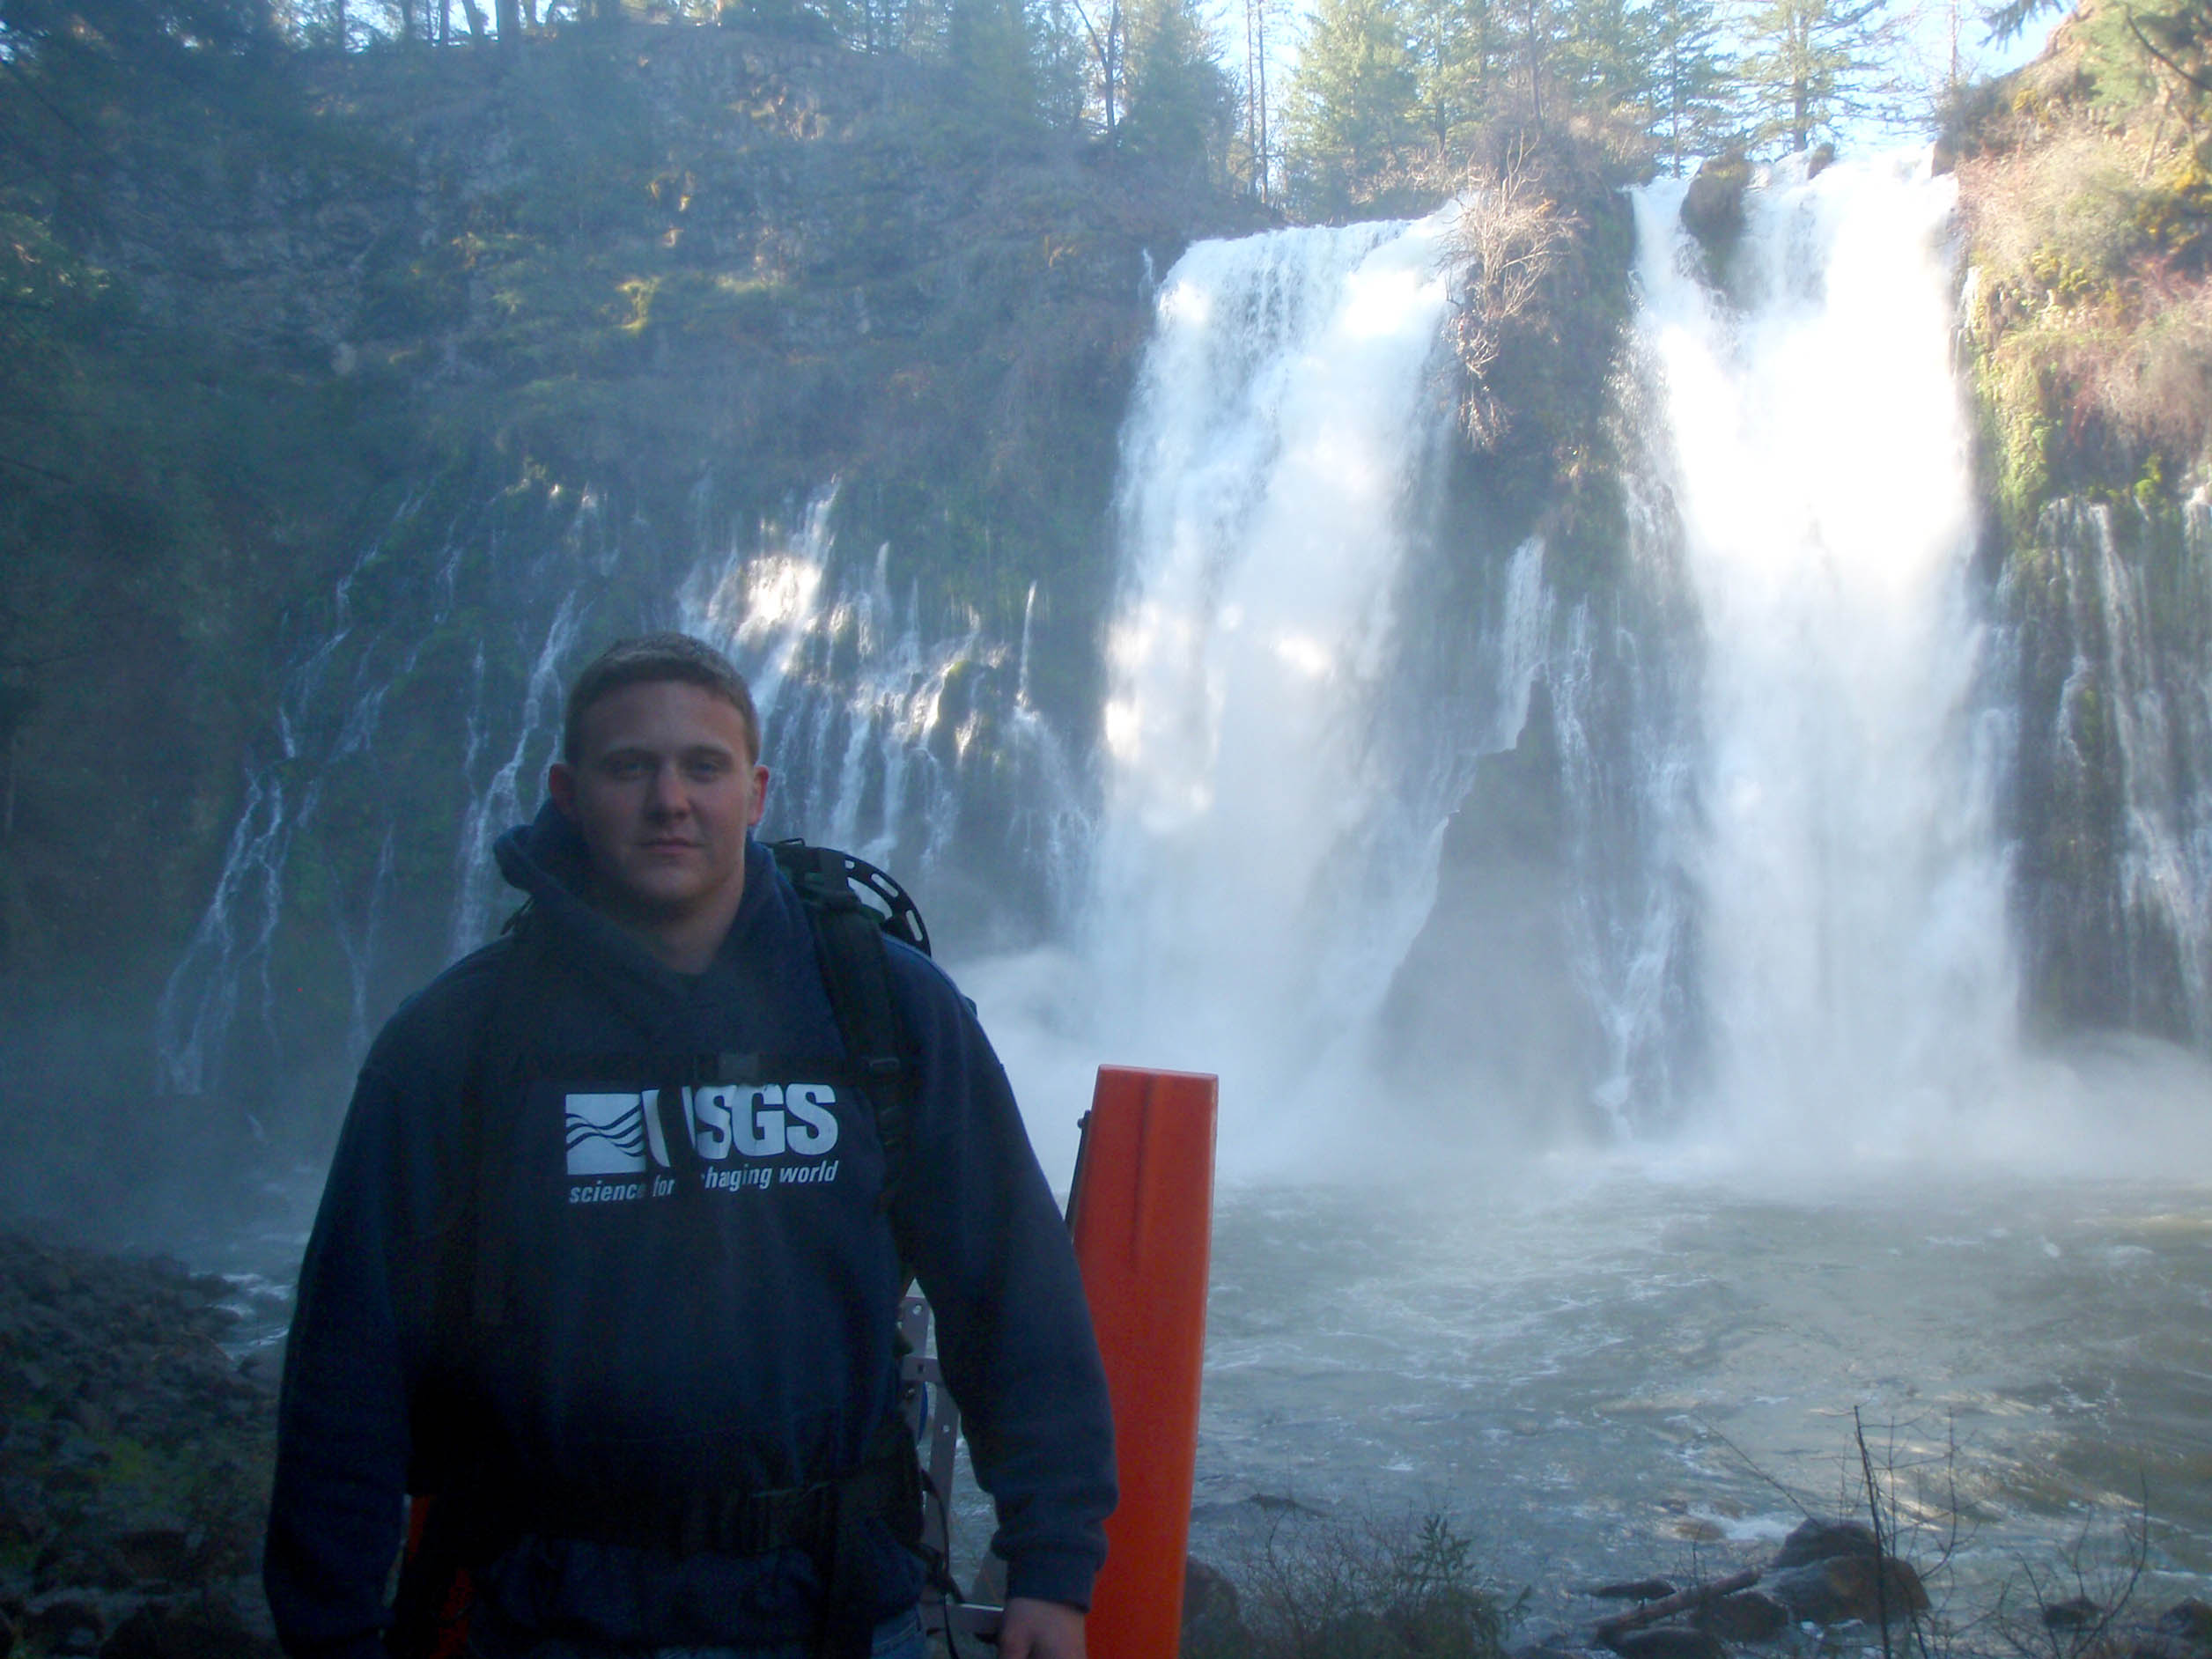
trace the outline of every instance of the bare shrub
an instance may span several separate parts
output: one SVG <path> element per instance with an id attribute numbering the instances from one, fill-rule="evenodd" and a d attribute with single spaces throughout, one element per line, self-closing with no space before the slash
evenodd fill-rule
<path id="1" fill-rule="evenodd" d="M 1452 335 L 1456 354 L 1469 382 L 1462 412 L 1469 435 L 1479 449 L 1489 447 L 1503 434 L 1508 406 L 1490 376 L 1510 332 L 1540 323 L 1546 288 L 1571 246 L 1575 225 L 1539 180 L 1525 150 L 1515 149 L 1500 166 L 1471 173 L 1463 189 L 1461 212 L 1446 247 L 1454 276 Z"/>
<path id="2" fill-rule="evenodd" d="M 1508 1604 L 1480 1581 L 1471 1561 L 1471 1545 L 1443 1515 L 1343 1522 L 1295 1514 L 1281 1515 L 1233 1572 L 1253 1659 L 1499 1659 L 1518 1602 Z"/>

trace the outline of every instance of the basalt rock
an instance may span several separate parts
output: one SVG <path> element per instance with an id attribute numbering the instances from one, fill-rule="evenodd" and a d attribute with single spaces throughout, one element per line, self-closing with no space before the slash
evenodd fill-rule
<path id="1" fill-rule="evenodd" d="M 1709 159 L 1701 165 L 1685 193 L 1680 210 L 1682 225 L 1696 239 L 1716 266 L 1724 264 L 1744 229 L 1744 194 L 1751 181 L 1751 166 L 1742 152 L 1732 152 Z"/>
<path id="2" fill-rule="evenodd" d="M 1700 1629 L 1665 1626 L 1625 1633 L 1612 1638 L 1607 1644 L 1624 1659 L 1725 1659 L 1726 1649 L 1722 1641 L 1711 1633 Z"/>
<path id="3" fill-rule="evenodd" d="M 1756 1642 L 1770 1641 L 1781 1634 L 1791 1624 L 1789 1610 L 1778 1597 L 1757 1589 L 1740 1591 L 1709 1603 L 1699 1611 L 1695 1621 L 1699 1627 L 1728 1642 Z"/>
<path id="4" fill-rule="evenodd" d="M 1877 1561 L 1864 1555 L 1837 1556 L 1766 1574 L 1759 1587 L 1784 1606 L 1793 1619 L 1832 1626 L 1855 1619 L 1872 1626 L 1899 1624 L 1929 1607 L 1928 1599 L 1918 1574 L 1909 1563 L 1890 1557 Z"/>
<path id="5" fill-rule="evenodd" d="M 2156 1628 L 2160 1635 L 2208 1652 L 2212 1652 L 2212 1604 L 2192 1597 L 2177 1604 L 2166 1610 L 2158 1618 Z"/>
<path id="6" fill-rule="evenodd" d="M 1193 1555 L 1187 1559 L 1180 1648 L 1184 1659 L 1220 1659 L 1250 1652 L 1252 1639 L 1243 1620 L 1235 1585 L 1223 1572 Z"/>
<path id="7" fill-rule="evenodd" d="M 1881 1553 L 1875 1534 L 1866 1524 L 1854 1521 L 1830 1521 L 1815 1518 L 1803 1523 L 1789 1534 L 1768 1567 L 1770 1571 L 1784 1570 L 1839 1557 L 1853 1556 L 1874 1559 Z"/>

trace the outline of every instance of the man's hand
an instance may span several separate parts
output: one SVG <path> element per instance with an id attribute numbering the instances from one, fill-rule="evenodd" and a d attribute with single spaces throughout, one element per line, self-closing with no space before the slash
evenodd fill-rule
<path id="1" fill-rule="evenodd" d="M 1058 1603 L 1029 1598 L 1012 1598 L 1005 1605 L 999 1638 L 999 1659 L 1085 1659 L 1085 1613 L 1079 1609 Z"/>

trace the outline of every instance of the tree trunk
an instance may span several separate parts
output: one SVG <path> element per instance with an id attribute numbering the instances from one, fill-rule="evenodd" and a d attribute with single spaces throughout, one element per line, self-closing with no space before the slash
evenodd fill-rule
<path id="1" fill-rule="evenodd" d="M 501 48 L 511 50 L 520 46 L 522 36 L 520 0 L 495 0 L 497 27 Z"/>
<path id="2" fill-rule="evenodd" d="M 487 36 L 484 17 L 477 0 L 462 0 L 466 18 L 468 24 L 472 43 L 480 46 L 485 42 Z"/>

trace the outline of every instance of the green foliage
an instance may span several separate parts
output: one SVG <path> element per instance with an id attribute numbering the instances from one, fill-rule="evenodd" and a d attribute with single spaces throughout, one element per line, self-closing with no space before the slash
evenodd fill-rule
<path id="1" fill-rule="evenodd" d="M 1220 63 L 1219 47 L 1196 0 L 1132 0 L 1128 26 L 1129 69 L 1126 115 L 1122 127 L 1121 142 L 1132 155 L 1154 159 L 1171 171 L 1204 182 L 1212 159 L 1224 156 L 1234 120 L 1233 93 Z"/>
<path id="2" fill-rule="evenodd" d="M 1405 15 L 1417 78 L 1416 97 L 1423 136 L 1440 156 L 1464 149 L 1471 127 L 1487 114 L 1493 96 L 1504 79 L 1503 54 L 1506 27 L 1503 0 L 1405 0 Z"/>
<path id="3" fill-rule="evenodd" d="M 2190 81 L 2145 51 L 2154 41 L 2179 63 L 2203 48 L 2177 33 L 2171 18 L 2117 6 L 2089 9 L 2061 30 L 2050 55 L 2014 79 L 2008 98 L 1964 107 L 1954 123 L 1974 274 L 1967 322 L 1976 348 L 1972 375 L 1994 494 L 2016 535 L 2026 535 L 2043 503 L 2063 492 L 2105 496 L 2145 507 L 2185 493 L 2204 477 L 2212 439 L 2212 290 L 2207 287 L 2208 251 L 2212 251 L 2212 175 L 2189 111 Z"/>
<path id="4" fill-rule="evenodd" d="M 1309 215 L 1337 218 L 1373 202 L 1396 182 L 1418 139 L 1419 82 L 1399 0 L 1318 0 L 1288 98 L 1289 164 L 1294 197 Z"/>
<path id="5" fill-rule="evenodd" d="M 1645 14 L 1651 51 L 1648 99 L 1651 129 L 1658 153 L 1673 176 L 1681 177 L 1689 158 L 1722 156 L 1736 145 L 1737 126 L 1734 81 L 1722 49 L 1720 26 L 1713 6 L 1706 0 L 1651 0 Z"/>

